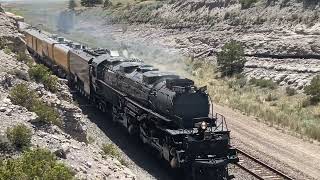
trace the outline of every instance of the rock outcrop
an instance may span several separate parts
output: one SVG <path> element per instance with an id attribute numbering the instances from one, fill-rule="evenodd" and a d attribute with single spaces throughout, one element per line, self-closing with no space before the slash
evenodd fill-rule
<path id="1" fill-rule="evenodd" d="M 6 46 L 7 46 L 12 50 L 16 52 L 23 51 L 25 50 L 25 47 L 22 38 L 21 40 L 21 35 L 18 31 L 17 26 L 16 28 L 16 23 L 13 19 L 9 18 L 8 19 L 4 13 L 5 12 L 1 12 L 1 6 L 0 9 L 0 39 L 4 39 L 6 42 Z"/>

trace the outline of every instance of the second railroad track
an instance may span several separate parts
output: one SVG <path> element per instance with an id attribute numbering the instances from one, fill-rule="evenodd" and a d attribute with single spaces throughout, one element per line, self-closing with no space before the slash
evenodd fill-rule
<path id="1" fill-rule="evenodd" d="M 245 152 L 241 150 L 237 149 L 238 155 L 238 156 L 240 160 L 236 165 L 256 178 L 260 180 L 293 180 L 293 178 L 292 178 L 261 161 Z"/>

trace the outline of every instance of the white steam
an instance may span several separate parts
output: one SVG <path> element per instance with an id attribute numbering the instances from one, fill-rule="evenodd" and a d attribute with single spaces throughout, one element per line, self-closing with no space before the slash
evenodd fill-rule
<path id="1" fill-rule="evenodd" d="M 186 76 L 183 60 L 186 59 L 180 53 L 173 49 L 171 49 L 158 45 L 151 41 L 143 41 L 138 37 L 127 36 L 126 33 L 122 33 L 123 27 L 108 25 L 107 23 L 107 17 L 102 16 L 105 12 L 97 9 L 81 13 L 81 15 L 75 16 L 73 12 L 67 9 L 68 1 L 61 0 L 55 1 L 49 1 L 33 0 L 20 2 L 18 0 L 13 3 L 9 3 L 9 6 L 22 13 L 21 15 L 25 16 L 26 22 L 51 32 L 59 34 L 73 40 L 92 47 L 99 47 L 108 48 L 112 50 L 118 50 L 123 56 L 131 58 L 138 58 L 146 62 L 155 66 L 161 70 L 174 72 L 180 75 Z"/>

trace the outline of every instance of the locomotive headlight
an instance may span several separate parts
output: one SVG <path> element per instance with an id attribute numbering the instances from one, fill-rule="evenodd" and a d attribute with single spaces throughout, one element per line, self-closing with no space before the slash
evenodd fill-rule
<path id="1" fill-rule="evenodd" d="M 207 129 L 207 125 L 209 125 L 204 121 L 202 122 L 201 123 L 201 128 L 202 130 L 206 130 Z"/>

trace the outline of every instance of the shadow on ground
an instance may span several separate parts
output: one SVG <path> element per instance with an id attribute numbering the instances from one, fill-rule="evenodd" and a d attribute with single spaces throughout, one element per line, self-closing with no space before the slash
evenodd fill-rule
<path id="1" fill-rule="evenodd" d="M 144 145 L 141 141 L 134 137 L 130 137 L 124 128 L 119 125 L 114 123 L 111 119 L 111 113 L 103 113 L 96 108 L 92 105 L 90 105 L 86 99 L 76 94 L 73 94 L 74 100 L 78 102 L 80 107 L 85 115 L 87 115 L 89 120 L 97 125 L 109 138 L 113 142 L 138 166 L 146 171 L 155 178 L 161 180 L 168 180 L 181 179 L 181 173 L 174 172 L 166 163 L 166 162 L 156 157 L 157 156 L 148 146 Z"/>

